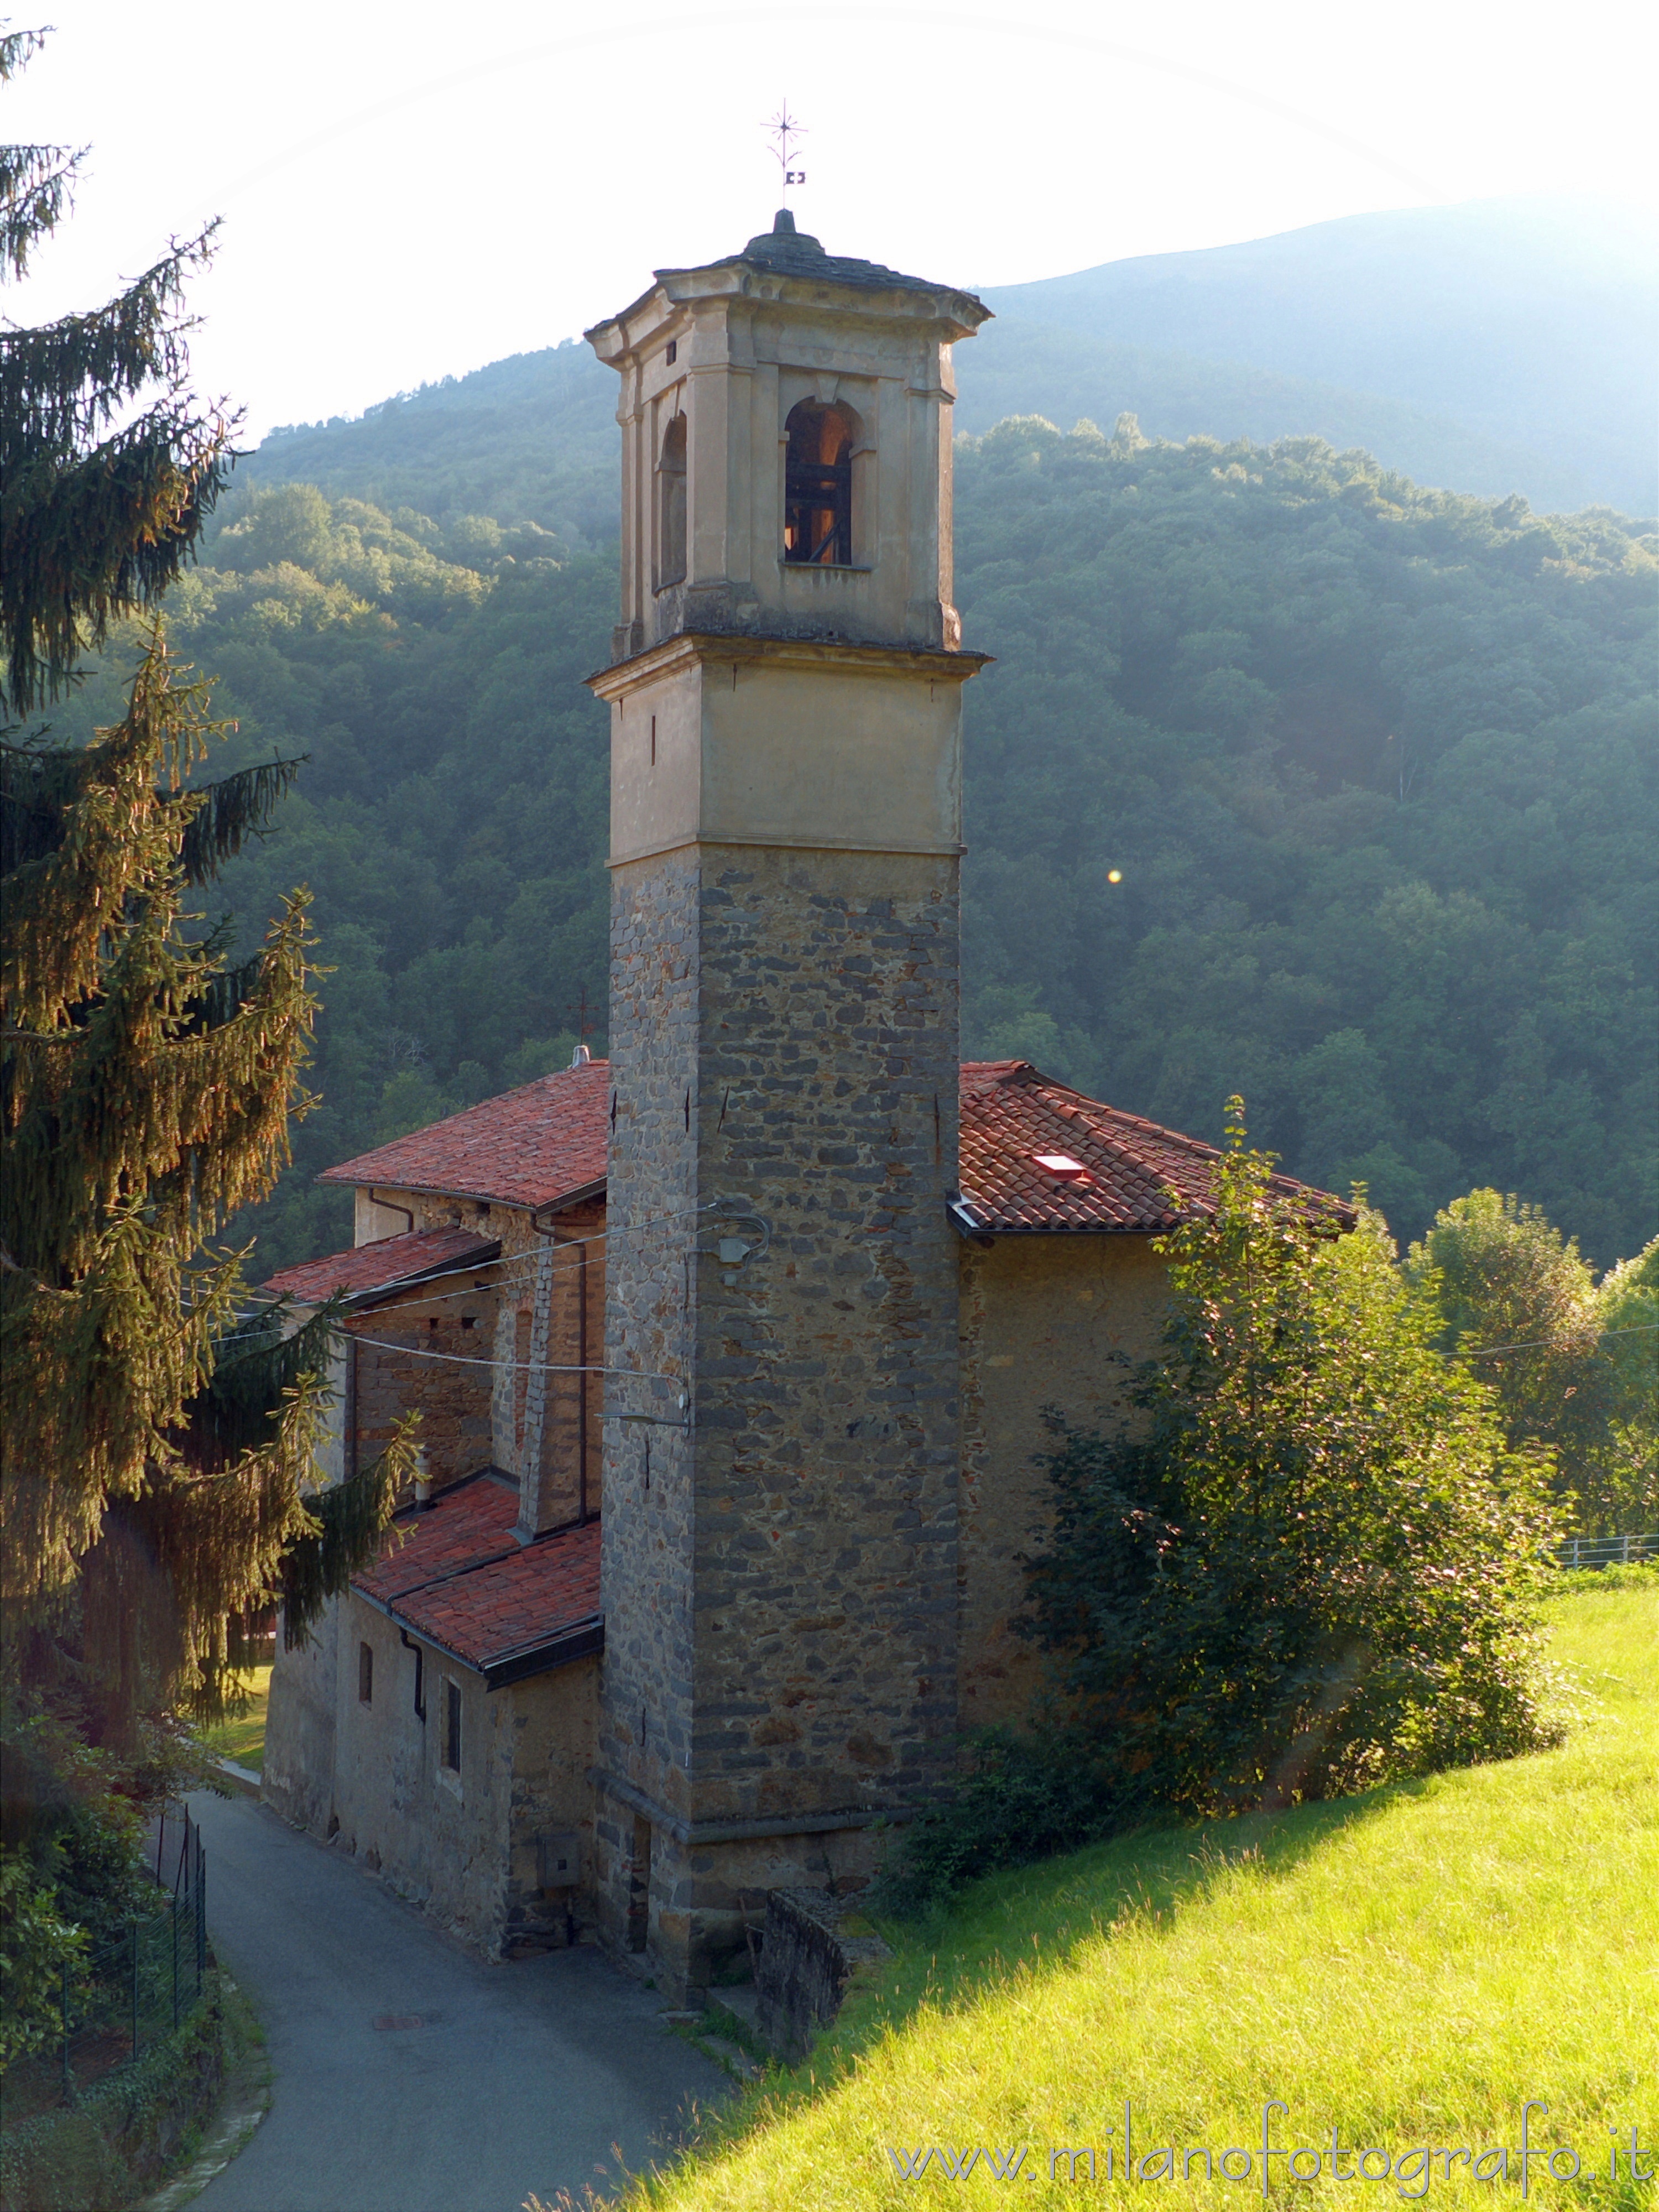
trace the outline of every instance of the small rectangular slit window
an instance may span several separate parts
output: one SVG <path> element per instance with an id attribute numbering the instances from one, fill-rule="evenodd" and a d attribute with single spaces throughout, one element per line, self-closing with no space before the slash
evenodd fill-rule
<path id="1" fill-rule="evenodd" d="M 358 1694 L 360 1702 L 368 1705 L 372 1704 L 374 1672 L 374 1653 L 371 1646 L 364 1641 L 359 1646 Z"/>
<path id="2" fill-rule="evenodd" d="M 461 1764 L 462 1705 L 460 1686 L 454 1680 L 446 1680 L 443 1761 L 445 1767 L 459 1774 Z"/>
<path id="3" fill-rule="evenodd" d="M 668 365 L 673 365 L 677 362 L 678 349 L 678 343 L 673 339 L 667 343 L 665 349 L 665 361 Z"/>

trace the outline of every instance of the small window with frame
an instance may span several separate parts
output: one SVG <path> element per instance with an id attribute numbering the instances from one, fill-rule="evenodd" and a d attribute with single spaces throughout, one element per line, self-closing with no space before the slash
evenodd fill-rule
<path id="1" fill-rule="evenodd" d="M 358 1698 L 365 1705 L 372 1705 L 374 1685 L 374 1650 L 368 1642 L 360 1642 L 358 1671 Z"/>
<path id="2" fill-rule="evenodd" d="M 461 1767 L 462 1740 L 462 1694 L 459 1684 L 453 1680 L 446 1678 L 445 1692 L 442 1762 L 445 1768 L 459 1777 Z"/>

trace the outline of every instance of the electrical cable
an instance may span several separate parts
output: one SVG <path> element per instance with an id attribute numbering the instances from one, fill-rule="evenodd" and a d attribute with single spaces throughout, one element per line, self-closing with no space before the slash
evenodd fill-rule
<path id="1" fill-rule="evenodd" d="M 1466 1351 L 1460 1347 L 1454 1356 L 1463 1358 L 1475 1358 L 1535 1348 L 1573 1349 L 1572 1346 L 1559 1339 L 1547 1339 Z M 1598 1343 L 1607 1338 L 1659 1332 L 1659 1323 L 1638 1326 L 1622 1329 L 1599 1331 L 1592 1340 Z"/>
<path id="2" fill-rule="evenodd" d="M 660 1380 L 684 1389 L 685 1378 L 658 1371 L 612 1367 L 591 1363 L 584 1365 L 489 1358 L 475 1356 L 447 1353 L 367 1336 L 353 1331 L 355 1342 L 399 1353 L 408 1357 L 515 1371 L 538 1371 L 548 1373 L 614 1375 L 638 1379 Z"/>

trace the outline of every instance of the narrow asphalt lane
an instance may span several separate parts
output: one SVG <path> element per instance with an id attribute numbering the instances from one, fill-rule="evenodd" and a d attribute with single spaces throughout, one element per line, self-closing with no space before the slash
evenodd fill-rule
<path id="1" fill-rule="evenodd" d="M 272 2077 L 271 2109 L 246 2149 L 195 2200 L 201 2212 L 517 2212 L 532 2191 L 550 2202 L 560 2190 L 610 2191 L 622 2175 L 664 2159 L 693 2106 L 724 2097 L 731 2085 L 720 2069 L 662 2022 L 659 1996 L 628 1978 L 589 1946 L 490 1966 L 446 1938 L 362 1869 L 292 1830 L 252 1799 L 192 1796 L 207 1854 L 209 1924 L 216 1954 L 252 1998 L 264 2027 Z"/>

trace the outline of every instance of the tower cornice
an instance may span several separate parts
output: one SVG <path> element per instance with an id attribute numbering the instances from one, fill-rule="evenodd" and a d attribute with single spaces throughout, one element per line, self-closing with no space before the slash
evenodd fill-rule
<path id="1" fill-rule="evenodd" d="M 634 690 L 698 665 L 728 664 L 737 668 L 768 665 L 773 668 L 878 676 L 908 675 L 921 680 L 965 683 L 996 657 L 969 651 L 738 633 L 682 631 L 583 679 L 599 698 L 612 704 Z"/>

